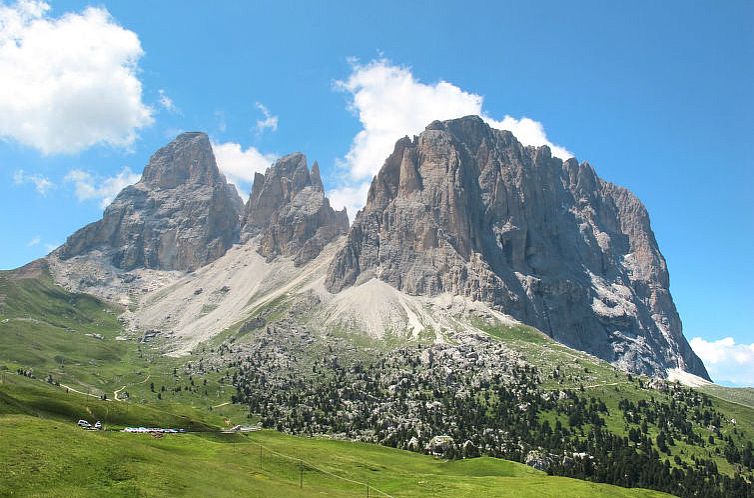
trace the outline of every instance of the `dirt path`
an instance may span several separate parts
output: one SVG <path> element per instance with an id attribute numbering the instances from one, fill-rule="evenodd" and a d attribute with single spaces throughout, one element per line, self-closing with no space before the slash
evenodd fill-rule
<path id="1" fill-rule="evenodd" d="M 213 406 L 212 409 L 217 408 L 231 404 L 231 402 L 225 402 L 218 405 Z"/>
<path id="2" fill-rule="evenodd" d="M 129 385 L 123 385 L 122 387 L 114 391 L 113 390 L 114 399 L 117 401 L 124 401 L 123 399 L 119 399 L 118 394 L 119 393 L 125 389 Z M 150 375 L 147 375 L 147 377 L 141 381 L 134 383 L 130 384 L 133 385 L 146 383 L 148 379 L 149 381 Z"/>
<path id="3" fill-rule="evenodd" d="M 60 383 L 60 387 L 64 388 L 70 391 L 83 395 L 94 397 L 100 399 L 100 396 L 94 394 L 83 392 L 69 386 Z"/>

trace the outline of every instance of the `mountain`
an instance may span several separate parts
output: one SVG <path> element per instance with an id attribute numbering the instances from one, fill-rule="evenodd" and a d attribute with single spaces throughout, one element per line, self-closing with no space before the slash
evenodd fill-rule
<path id="1" fill-rule="evenodd" d="M 371 184 L 366 205 L 358 214 L 344 246 L 333 259 L 324 285 L 333 294 L 375 278 L 411 295 L 436 296 L 446 292 L 486 303 L 524 323 L 536 327 L 562 343 L 595 355 L 631 371 L 664 376 L 667 370 L 678 368 L 708 379 L 705 368 L 682 335 L 680 319 L 670 294 L 668 270 L 652 231 L 646 209 L 630 191 L 599 178 L 589 163 L 553 158 L 548 147 L 524 147 L 510 132 L 492 129 L 478 117 L 471 117 L 431 123 L 419 137 L 401 139 Z"/>
<path id="2" fill-rule="evenodd" d="M 752 493 L 754 414 L 748 393 L 722 390 L 700 378 L 707 374 L 684 340 L 668 288 L 668 275 L 643 206 L 630 192 L 598 178 L 589 164 L 552 158 L 548 148 L 523 147 L 509 132 L 490 129 L 477 117 L 432 123 L 419 137 L 401 139 L 372 184 L 366 205 L 349 229 L 344 212 L 331 209 L 317 168 L 298 153 L 283 157 L 257 178 L 246 207 L 218 171 L 205 135 L 182 135 L 152 158 L 140 182 L 122 192 L 99 221 L 74 234 L 62 249 L 17 270 L 0 272 L 0 422 L 39 435 L 39 443 L 55 442 L 30 415 L 70 421 L 69 437 L 116 437 L 110 452 L 86 452 L 88 459 L 122 459 L 122 437 L 108 432 L 83 433 L 73 424 L 80 419 L 100 419 L 104 424 L 219 429 L 252 422 L 288 434 L 277 455 L 298 453 L 297 433 L 310 441 L 345 439 L 434 455 L 457 468 L 479 465 L 498 475 L 490 457 L 512 460 L 555 475 L 633 487 L 642 486 L 680 496 L 747 497 Z M 272 443 L 280 435 L 256 431 L 251 434 L 212 434 L 213 445 L 222 440 Z M 422 480 L 416 495 L 458 494 L 458 489 Z M 148 484 L 118 470 L 103 482 L 134 487 Z M 9 483 L 20 490 L 38 470 L 34 460 Z M 404 490 L 391 477 L 370 471 L 369 483 L 389 482 L 396 493 Z M 181 248 L 184 263 L 158 258 L 169 247 Z M 223 242 L 214 253 L 185 235 Z M 46 489 L 62 490 L 57 470 L 47 476 Z M 299 465 L 298 489 L 315 475 Z M 149 451 L 168 442 L 146 438 L 140 448 Z M 0 443 L 13 458 L 15 432 Z M 267 486 L 273 464 L 267 453 L 262 459 Z M 513 492 L 542 494 L 542 488 L 508 488 Z M 124 263 L 121 254 L 152 255 Z M 246 477 L 231 488 L 252 489 Z M 595 493 L 595 482 L 573 494 Z M 204 494 L 218 494 L 215 478 Z M 457 482 L 456 470 L 443 477 Z M 188 466 L 185 454 L 173 460 Z M 384 447 L 381 458 L 395 457 Z"/>
<path id="3" fill-rule="evenodd" d="M 295 152 L 280 159 L 263 174 L 256 173 L 251 194 L 246 206 L 241 229 L 242 239 L 247 240 L 255 236 L 260 236 L 259 253 L 269 259 L 273 259 L 277 256 L 290 256 L 298 266 L 314 259 L 327 243 L 347 232 L 349 224 L 346 210 L 334 211 L 325 195 L 318 164 L 314 163 L 310 174 L 305 155 Z"/>
<path id="4" fill-rule="evenodd" d="M 104 218 L 76 232 L 49 260 L 54 278 L 69 289 L 130 306 L 123 319 L 137 336 L 156 331 L 173 338 L 165 350 L 182 352 L 259 314 L 259 305 L 285 297 L 291 304 L 285 319 L 327 336 L 333 329 L 378 339 L 393 337 L 404 341 L 427 335 L 446 342 L 457 331 L 475 328 L 480 318 L 500 324 L 523 323 L 537 328 L 559 342 L 604 359 L 626 370 L 664 377 L 677 368 L 708 380 L 707 372 L 682 335 L 681 322 L 670 294 L 667 267 L 653 235 L 646 209 L 630 191 L 600 179 L 588 163 L 554 158 L 547 147 L 524 147 L 510 132 L 492 129 L 476 116 L 431 123 L 419 137 L 401 139 L 372 183 L 366 204 L 349 230 L 346 212 L 333 210 L 326 196 L 316 161 L 310 170 L 302 153 L 286 155 L 257 177 L 245 207 L 218 169 L 206 134 L 186 132 L 153 155 L 138 183 L 123 190 L 105 211 Z"/>
<path id="5" fill-rule="evenodd" d="M 84 227 L 69 237 L 58 253 L 63 260 L 100 250 L 106 260 L 121 269 L 147 268 L 163 270 L 194 270 L 222 256 L 239 236 L 239 218 L 242 208 L 242 202 L 234 187 L 227 183 L 217 166 L 209 139 L 205 133 L 192 132 L 181 134 L 168 145 L 158 150 L 150 159 L 139 182 L 122 190 L 105 211 L 102 219 Z"/>

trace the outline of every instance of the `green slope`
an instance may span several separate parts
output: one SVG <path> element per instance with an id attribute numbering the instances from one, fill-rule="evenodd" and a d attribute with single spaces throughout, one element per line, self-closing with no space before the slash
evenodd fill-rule
<path id="1" fill-rule="evenodd" d="M 369 445 L 293 438 L 267 432 L 244 436 L 212 436 L 188 435 L 157 441 L 141 436 L 81 432 L 70 423 L 81 418 L 99 419 L 111 426 L 138 425 L 178 426 L 198 429 L 217 428 L 251 421 L 243 406 L 231 404 L 233 367 L 222 363 L 193 378 L 184 366 L 206 359 L 203 353 L 180 359 L 163 357 L 155 345 L 116 340 L 120 333 L 119 310 L 89 296 L 69 293 L 54 284 L 44 266 L 29 266 L 22 271 L 0 272 L 0 370 L 4 370 L 0 392 L 0 459 L 12 470 L 0 470 L 0 496 L 5 485 L 35 493 L 37 483 L 60 483 L 54 494 L 76 494 L 75 485 L 89 482 L 85 463 L 60 463 L 70 473 L 61 474 L 53 462 L 65 458 L 65 447 L 83 438 L 94 438 L 77 458 L 113 471 L 99 471 L 90 491 L 80 491 L 85 495 L 101 495 L 105 492 L 154 495 L 172 487 L 184 494 L 204 494 L 213 487 L 229 495 L 248 488 L 260 496 L 297 495 L 299 474 L 297 468 L 281 463 L 281 469 L 254 469 L 254 443 L 261 442 L 283 454 L 304 458 L 333 472 L 363 482 L 369 482 L 399 496 L 507 496 L 506 492 L 524 496 L 581 496 L 607 492 L 609 496 L 645 496 L 641 490 L 630 490 L 538 474 L 517 463 L 485 458 L 444 462 L 420 455 Z M 629 378 L 604 361 L 568 348 L 529 327 L 503 327 L 493 324 L 477 324 L 480 328 L 519 352 L 546 375 L 542 387 L 553 390 L 578 389 L 605 401 L 609 411 L 604 420 L 609 430 L 624 437 L 633 426 L 625 421 L 617 403 L 622 399 L 667 401 L 667 397 L 645 387 L 646 379 Z M 714 407 L 739 423 L 734 438 L 739 444 L 754 433 L 754 410 L 748 407 L 750 392 L 705 389 L 713 397 Z M 732 475 L 736 470 L 723 458 L 721 439 L 703 449 L 676 439 L 672 454 L 688 462 L 694 457 L 713 458 L 721 472 Z M 341 487 L 340 480 L 323 476 L 322 491 L 329 495 L 353 496 L 355 490 Z M 134 456 L 123 473 L 118 463 L 118 448 L 131 448 Z M 115 391 L 130 394 L 128 402 L 98 400 L 102 393 L 112 400 Z M 96 396 L 81 395 L 43 382 L 47 379 Z M 561 414 L 543 413 L 552 424 L 568 422 Z M 304 495 L 316 493 L 317 480 L 313 477 Z M 16 375 L 17 368 L 32 374 L 35 380 Z M 57 428 L 53 435 L 41 428 L 51 422 Z M 221 341 L 213 341 L 199 350 L 217 348 Z M 19 446 L 25 441 L 36 450 L 30 453 Z M 649 429 L 653 439 L 659 432 L 651 423 Z M 335 459 L 337 454 L 352 455 L 350 460 Z M 202 473 L 203 460 L 213 473 Z M 548 374 L 557 368 L 561 374 L 557 377 Z M 703 427 L 693 429 L 706 438 Z"/>
<path id="2" fill-rule="evenodd" d="M 79 429 L 74 423 L 78 418 L 101 419 L 110 424 L 186 425 L 186 418 L 133 404 L 88 399 L 83 395 L 65 392 L 36 380 L 6 375 L 0 387 L 0 496 L 324 496 L 366 496 L 368 483 L 371 496 L 448 496 L 483 496 L 558 497 L 603 496 L 634 497 L 667 496 L 660 493 L 636 489 L 628 489 L 547 475 L 522 464 L 490 458 L 481 458 L 449 462 L 418 454 L 369 444 L 287 436 L 273 431 L 261 431 L 248 434 L 228 434 L 204 432 L 167 436 L 158 440 L 149 435 L 106 431 L 90 432 Z M 209 424 L 193 421 L 194 429 L 210 430 Z"/>
<path id="3" fill-rule="evenodd" d="M 196 418 L 202 417 L 220 425 L 227 419 L 245 419 L 245 411 L 228 403 L 234 390 L 225 380 L 226 371 L 210 371 L 203 378 L 192 379 L 182 371 L 185 364 L 196 359 L 192 357 L 179 359 L 164 357 L 156 346 L 118 340 L 122 328 L 116 316 L 123 310 L 88 295 L 71 293 L 54 283 L 45 265 L 39 261 L 18 270 L 0 272 L 0 368 L 14 372 L 19 368 L 40 379 L 48 379 L 76 390 L 113 399 L 117 390 L 122 395 L 128 392 L 130 400 L 164 410 L 179 410 Z"/>

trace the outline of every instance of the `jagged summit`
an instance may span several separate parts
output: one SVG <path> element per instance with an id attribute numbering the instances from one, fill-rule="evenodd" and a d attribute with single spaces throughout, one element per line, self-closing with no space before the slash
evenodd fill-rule
<path id="1" fill-rule="evenodd" d="M 187 132 L 179 135 L 166 146 L 158 150 L 150 159 L 142 174 L 142 181 L 149 185 L 161 188 L 172 188 L 191 183 L 206 185 L 212 185 L 224 180 L 216 164 L 208 136 L 201 132 Z"/>
<path id="2" fill-rule="evenodd" d="M 409 294 L 430 296 L 446 293 L 462 295 L 487 303 L 573 347 L 592 353 L 631 370 L 665 376 L 665 369 L 677 367 L 708 379 L 707 372 L 682 335 L 680 319 L 670 296 L 667 269 L 652 232 L 645 207 L 630 191 L 600 179 L 588 163 L 553 158 L 548 147 L 524 147 L 510 132 L 492 129 L 475 115 L 431 124 L 417 137 L 400 139 L 372 183 L 365 208 L 357 214 L 346 244 L 334 258 L 325 283 L 332 293 L 375 277 Z"/>
<path id="3" fill-rule="evenodd" d="M 219 261 L 236 242 L 244 244 L 230 253 L 236 269 L 252 250 L 256 263 L 267 270 L 295 272 L 321 272 L 312 285 L 329 314 L 327 323 L 343 326 L 358 322 L 378 338 L 386 328 L 400 332 L 406 318 L 413 333 L 427 326 L 441 335 L 443 326 L 434 312 L 419 320 L 416 313 L 407 311 L 406 302 L 440 302 L 449 295 L 536 327 L 562 343 L 593 354 L 631 371 L 663 376 L 676 367 L 707 379 L 707 372 L 682 335 L 681 322 L 670 294 L 667 267 L 654 238 L 646 209 L 630 191 L 600 179 L 590 163 L 553 158 L 548 147 L 522 146 L 510 132 L 492 129 L 476 115 L 458 119 L 432 122 L 418 137 L 400 139 L 371 184 L 366 204 L 350 228 L 345 210 L 336 212 L 327 200 L 317 162 L 309 169 L 305 155 L 296 152 L 281 158 L 263 174 L 257 174 L 246 207 L 218 169 L 208 137 L 200 132 L 183 133 L 152 156 L 139 183 L 125 188 L 105 211 L 103 219 L 78 230 L 53 256 L 56 262 L 80 256 L 95 256 L 58 272 L 77 290 L 91 291 L 99 285 L 118 287 L 121 273 L 135 269 L 186 270 L 224 268 L 228 258 Z M 238 288 L 222 313 L 237 319 L 255 288 Z M 88 274 L 108 265 L 97 279 Z"/>
<path id="4" fill-rule="evenodd" d="M 305 155 L 294 153 L 280 159 L 263 174 L 255 175 L 252 192 L 246 205 L 241 230 L 241 237 L 243 241 L 259 235 L 259 253 L 270 259 L 280 255 L 292 257 L 297 266 L 317 257 L 324 246 L 348 230 L 348 218 L 345 210 L 335 212 L 325 195 L 318 164 L 314 163 L 310 173 Z"/>
<path id="5" fill-rule="evenodd" d="M 239 217 L 243 204 L 234 187 L 226 182 L 225 178 L 219 170 L 207 134 L 193 132 L 182 134 L 151 157 L 139 182 L 123 189 L 105 211 L 102 219 L 75 232 L 58 251 L 61 258 L 66 259 L 97 250 L 116 267 L 128 270 L 139 267 L 167 270 L 193 270 L 220 257 L 238 239 Z"/>

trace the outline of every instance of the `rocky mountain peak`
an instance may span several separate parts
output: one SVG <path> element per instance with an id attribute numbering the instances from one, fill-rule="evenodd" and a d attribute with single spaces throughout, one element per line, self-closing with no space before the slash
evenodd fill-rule
<path id="1" fill-rule="evenodd" d="M 237 239 L 239 232 L 239 218 L 243 204 L 234 187 L 227 182 L 219 170 L 207 135 L 199 132 L 182 133 L 166 146 L 158 150 L 150 159 L 139 182 L 123 189 L 105 211 L 102 219 L 86 226 L 70 236 L 58 252 L 61 258 L 65 259 L 94 252 L 100 253 L 116 267 L 128 270 L 140 267 L 167 270 L 193 270 L 222 256 Z"/>
<path id="2" fill-rule="evenodd" d="M 305 155 L 294 153 L 281 158 L 263 174 L 256 174 L 251 194 L 245 208 L 241 230 L 242 241 L 259 235 L 259 253 L 270 259 L 279 256 L 290 256 L 298 266 L 316 257 L 325 245 L 346 232 L 348 228 L 348 218 L 345 210 L 338 212 L 333 209 L 325 195 L 318 164 L 314 163 L 310 173 Z"/>
<path id="3" fill-rule="evenodd" d="M 319 166 L 316 160 L 312 166 L 310 175 L 311 181 L 312 186 L 321 190 L 324 191 L 324 186 L 321 178 Z"/>
<path id="4" fill-rule="evenodd" d="M 600 179 L 589 163 L 554 158 L 548 147 L 523 146 L 510 132 L 492 129 L 477 115 L 432 123 L 417 137 L 400 139 L 371 185 L 365 208 L 357 215 L 345 245 L 333 259 L 325 284 L 332 293 L 376 277 L 409 294 L 430 296 L 445 293 L 461 295 L 484 302 L 574 348 L 585 350 L 632 371 L 663 375 L 668 368 L 680 368 L 708 379 L 707 372 L 682 335 L 680 321 L 669 291 L 666 265 L 653 235 L 645 208 L 631 192 Z"/>
<path id="5" fill-rule="evenodd" d="M 142 174 L 142 182 L 154 188 L 175 188 L 179 186 L 188 184 L 213 185 L 224 180 L 217 166 L 208 136 L 201 132 L 186 132 L 179 135 L 167 145 L 161 148 L 152 155 Z"/>

